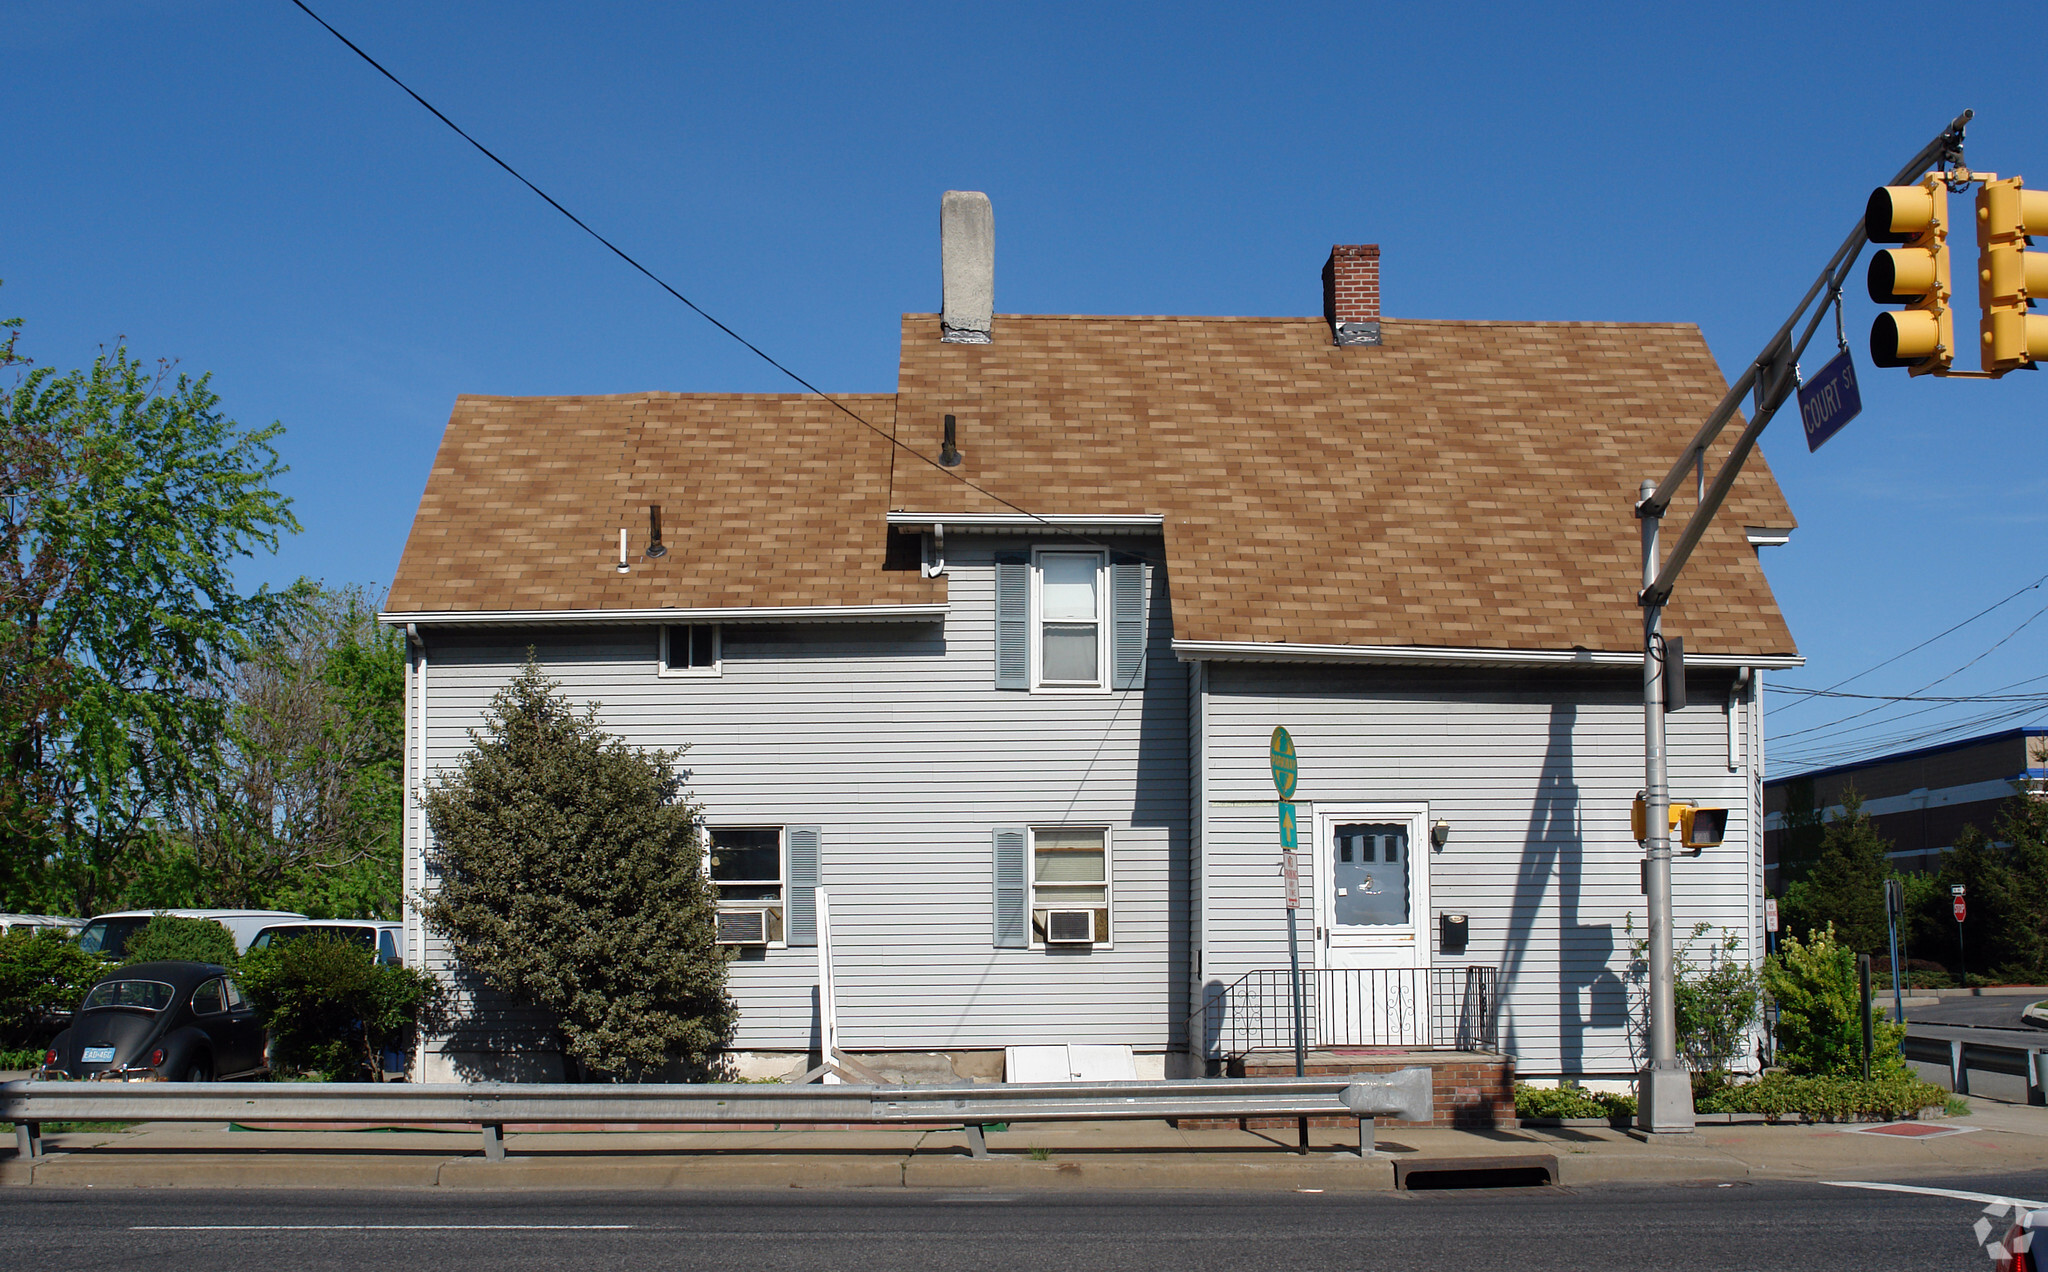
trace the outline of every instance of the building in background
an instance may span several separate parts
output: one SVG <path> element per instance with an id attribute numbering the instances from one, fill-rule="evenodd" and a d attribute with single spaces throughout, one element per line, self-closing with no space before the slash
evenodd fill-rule
<path id="1" fill-rule="evenodd" d="M 2033 783 L 2048 778 L 2048 726 L 2029 726 L 1773 779 L 1764 784 L 1766 878 L 1773 892 L 1783 890 L 1776 877 L 1788 834 L 1788 815 L 1818 810 L 1823 825 L 1841 814 L 1845 792 L 1854 788 L 1881 837 L 1891 843 L 1890 858 L 1904 871 L 1931 872 L 1939 868 L 1939 855 L 1953 844 L 1966 825 L 1991 835 L 2000 806 Z"/>

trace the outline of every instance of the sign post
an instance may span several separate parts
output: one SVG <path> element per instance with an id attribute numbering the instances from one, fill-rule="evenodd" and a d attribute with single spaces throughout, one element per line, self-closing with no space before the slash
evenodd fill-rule
<path id="1" fill-rule="evenodd" d="M 1898 933 L 1898 920 L 1903 911 L 1903 882 L 1894 876 L 1885 879 L 1885 896 L 1891 960 L 1892 978 L 1895 1002 L 1895 1023 L 1904 1023 L 1901 978 L 1901 963 Z"/>
<path id="2" fill-rule="evenodd" d="M 1281 872 L 1285 885 L 1292 998 L 1293 1031 L 1296 1077 L 1305 1076 L 1305 1026 L 1302 979 L 1298 942 L 1298 912 L 1300 904 L 1298 836 L 1295 806 L 1292 801 L 1298 777 L 1298 762 L 1290 734 L 1284 726 L 1277 726 L 1270 737 L 1271 771 L 1278 798 L 1277 808 L 1281 847 Z M 1306 1153 L 1308 1146 L 1308 1119 L 1298 1120 L 1300 1147 Z"/>

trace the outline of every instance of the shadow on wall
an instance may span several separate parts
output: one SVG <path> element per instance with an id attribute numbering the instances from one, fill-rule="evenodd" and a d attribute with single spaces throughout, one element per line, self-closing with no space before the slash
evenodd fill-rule
<path id="1" fill-rule="evenodd" d="M 1580 908 L 1584 884 L 1585 848 L 1581 792 L 1575 776 L 1574 743 L 1578 712 L 1577 704 L 1561 702 L 1552 704 L 1545 754 L 1530 814 L 1509 917 L 1502 969 L 1508 993 L 1520 982 L 1521 966 L 1530 954 L 1553 873 L 1557 880 L 1557 935 L 1560 1066 L 1565 1073 L 1585 1072 L 1588 1030 L 1625 1026 L 1627 1017 L 1626 987 L 1609 965 L 1616 949 L 1613 925 L 1580 923 Z M 1525 1046 L 1515 1035 L 1515 1017 L 1510 1013 L 1502 1045 L 1509 1054 L 1522 1054 Z"/>

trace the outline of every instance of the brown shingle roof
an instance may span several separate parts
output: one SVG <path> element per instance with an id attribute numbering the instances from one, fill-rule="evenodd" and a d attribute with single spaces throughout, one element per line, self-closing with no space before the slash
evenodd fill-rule
<path id="1" fill-rule="evenodd" d="M 1335 348 L 1321 319 L 998 316 L 992 345 L 941 344 L 935 315 L 905 316 L 897 435 L 936 455 L 943 413 L 960 417 L 961 476 L 1035 513 L 1163 513 L 1177 638 L 1204 641 L 1626 651 L 1640 649 L 1638 525 L 1631 512 L 1641 478 L 1663 476 L 1726 385 L 1693 326 L 1386 320 L 1381 347 Z M 1742 527 L 1792 527 L 1793 519 L 1759 453 L 1683 575 L 1666 627 L 1702 654 L 1789 654 L 1795 648 Z M 1002 505 L 919 463 L 897 463 L 890 507 L 913 512 L 1003 512 Z M 1693 506 L 1688 490 L 1666 519 L 1668 544 Z"/>
<path id="2" fill-rule="evenodd" d="M 688 395 L 648 393 L 597 397 L 532 398 L 460 397 L 454 408 L 387 602 L 392 612 L 499 611 L 927 604 L 944 601 L 944 583 L 909 571 L 883 571 L 890 444 L 819 399 L 797 395 Z M 849 395 L 840 400 L 887 432 L 893 425 L 893 396 Z M 648 504 L 661 504 L 667 556 L 645 561 Z M 632 570 L 623 576 L 615 569 L 619 528 L 630 533 Z"/>
<path id="3" fill-rule="evenodd" d="M 1022 507 L 1047 514 L 1163 514 L 1177 638 L 1201 641 L 1629 651 L 1639 649 L 1637 483 L 1665 471 L 1726 385 L 1692 326 L 1384 321 L 1384 345 L 1336 349 L 1322 319 L 999 316 L 993 345 L 941 344 L 936 315 L 906 315 L 899 395 L 849 395 L 847 405 L 935 458 L 944 413 L 960 416 L 961 475 Z M 459 398 L 387 604 L 392 611 L 571 610 L 913 604 L 944 600 L 944 581 L 884 569 L 884 511 L 1006 513 L 1008 508 L 922 463 L 890 456 L 890 445 L 821 400 L 802 396 L 633 394 L 602 398 Z M 1795 648 L 1742 528 L 1795 524 L 1758 454 L 1683 577 L 1666 625 L 1697 653 L 1782 656 Z M 661 503 L 671 553 L 643 562 L 647 503 Z M 614 570 L 619 527 L 632 532 L 633 571 Z M 1687 491 L 1665 521 L 1672 538 L 1692 506 Z"/>

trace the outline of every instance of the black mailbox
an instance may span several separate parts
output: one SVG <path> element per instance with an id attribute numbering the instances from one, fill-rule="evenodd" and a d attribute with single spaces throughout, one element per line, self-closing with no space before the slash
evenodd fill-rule
<path id="1" fill-rule="evenodd" d="M 1466 952 L 1468 936 L 1468 916 L 1464 914 L 1441 913 L 1439 917 L 1440 923 L 1440 952 L 1446 954 L 1462 954 Z"/>

